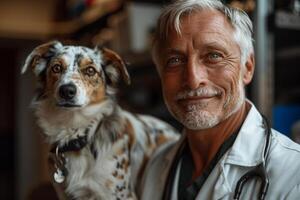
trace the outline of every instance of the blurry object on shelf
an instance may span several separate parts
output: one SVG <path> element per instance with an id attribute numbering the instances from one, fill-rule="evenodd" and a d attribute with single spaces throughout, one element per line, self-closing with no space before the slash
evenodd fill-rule
<path id="1" fill-rule="evenodd" d="M 275 10 L 278 11 L 285 11 L 289 13 L 294 13 L 292 14 L 299 15 L 300 13 L 300 1 L 298 0 L 279 0 L 275 1 Z"/>
<path id="2" fill-rule="evenodd" d="M 277 99 L 277 103 L 274 107 L 273 112 L 273 124 L 275 129 L 285 134 L 290 137 L 292 137 L 292 128 L 294 124 L 300 120 L 300 90 L 298 89 L 294 89 L 289 91 L 286 90 L 284 94 L 283 94 Z"/>
<path id="3" fill-rule="evenodd" d="M 243 10 L 248 13 L 252 13 L 254 11 L 255 7 L 255 5 L 256 5 L 254 0 L 234 0 L 230 2 L 229 5 L 233 7 L 238 8 L 242 10 Z"/>
<path id="4" fill-rule="evenodd" d="M 103 0 L 99 1 L 65 0 L 67 1 L 59 0 L 54 0 L 42 1 L 32 0 L 29 2 L 21 0 L 17 0 L 18 4 L 14 1 L 8 1 L 0 2 L 0 11 L 2 18 L 0 18 L 0 37 L 5 38 L 31 39 L 36 40 L 48 40 L 52 38 L 69 38 L 74 35 L 76 36 L 81 34 L 82 32 L 87 33 L 97 26 L 98 30 L 102 27 L 100 21 L 105 21 L 106 17 L 115 13 L 123 9 L 124 4 L 124 0 Z M 68 2 L 73 2 L 73 4 L 69 5 Z"/>
<path id="5" fill-rule="evenodd" d="M 296 121 L 300 120 L 300 104 L 296 105 L 297 104 L 288 104 L 284 105 L 280 104 L 282 105 L 276 105 L 273 110 L 273 121 L 274 129 L 275 129 L 284 134 L 292 138 L 291 129 L 293 125 Z"/>
<path id="6" fill-rule="evenodd" d="M 112 10 L 116 8 L 114 7 L 119 5 L 117 5 L 117 1 L 113 0 L 66 0 L 65 7 L 67 15 L 67 20 L 73 19 L 81 16 L 82 15 L 88 15 L 85 17 L 92 18 L 93 18 L 95 14 L 96 16 L 99 9 L 108 10 Z"/>
<path id="7" fill-rule="evenodd" d="M 275 12 L 274 19 L 272 20 L 275 26 L 275 27 L 279 28 L 288 29 L 300 30 L 300 16 L 298 15 L 293 14 L 292 12 L 289 12 L 282 10 Z"/>
<path id="8" fill-rule="evenodd" d="M 72 19 L 81 15 L 83 11 L 87 9 L 88 6 L 87 5 L 85 0 L 67 0 L 66 3 L 67 17 L 66 15 L 67 19 Z"/>
<path id="9" fill-rule="evenodd" d="M 149 45 L 149 38 L 151 34 L 151 32 L 155 26 L 156 25 L 156 21 L 161 11 L 162 7 L 158 5 L 154 5 L 142 3 L 138 3 L 134 2 L 129 4 L 128 13 L 129 11 L 130 31 L 130 37 L 131 45 L 130 45 L 133 52 L 143 52 L 149 49 L 150 49 Z"/>
<path id="10" fill-rule="evenodd" d="M 127 9 L 124 9 L 124 10 L 108 17 L 107 22 L 107 27 L 100 29 L 97 33 L 93 35 L 91 41 L 92 45 L 96 46 L 97 45 L 103 45 L 115 50 L 116 51 L 121 54 L 123 54 L 126 52 L 130 51 L 130 43 L 129 28 L 128 14 Z"/>
<path id="11" fill-rule="evenodd" d="M 300 13 L 300 1 L 298 0 L 294 0 L 291 6 L 292 12 L 297 15 L 299 15 Z"/>
<path id="12" fill-rule="evenodd" d="M 52 35 L 68 35 L 75 34 L 78 32 L 88 32 L 88 30 L 92 28 L 93 24 L 98 25 L 97 22 L 102 20 L 100 19 L 120 10 L 123 7 L 124 3 L 122 0 L 103 0 L 101 1 L 84 1 L 84 7 L 83 11 L 81 7 L 79 10 L 79 4 L 72 9 L 70 9 L 71 14 L 73 9 L 78 11 L 73 19 L 68 19 L 60 21 L 61 22 L 52 23 Z M 102 28 L 103 27 L 98 27 L 98 29 Z M 68 7 L 67 9 L 66 7 L 67 11 L 68 13 Z M 71 0 L 74 1 L 76 0 Z"/>
<path id="13" fill-rule="evenodd" d="M 277 57 L 280 59 L 290 59 L 290 60 L 294 58 L 300 57 L 300 47 L 298 46 L 291 46 L 293 47 L 289 47 L 283 48 L 277 51 Z"/>
<path id="14" fill-rule="evenodd" d="M 292 138 L 296 143 L 300 144 L 300 120 L 297 121 L 293 124 L 291 129 L 292 133 Z"/>

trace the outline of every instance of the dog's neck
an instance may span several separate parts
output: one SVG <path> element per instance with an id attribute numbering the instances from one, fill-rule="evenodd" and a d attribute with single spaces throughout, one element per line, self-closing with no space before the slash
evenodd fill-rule
<path id="1" fill-rule="evenodd" d="M 55 143 L 59 141 L 62 144 L 82 136 L 87 135 L 87 139 L 90 140 L 90 139 L 96 131 L 98 125 L 101 123 L 102 126 L 105 126 L 105 129 L 113 129 L 114 118 L 119 117 L 116 110 L 120 109 L 114 102 L 110 100 L 103 101 L 104 102 L 86 107 L 83 109 L 72 110 L 62 109 L 57 109 L 50 107 L 47 102 L 43 102 L 38 105 L 36 110 L 36 114 L 39 120 L 39 124 L 42 128 L 48 139 L 50 144 Z M 120 124 L 120 120 L 118 119 L 118 120 Z M 99 129 L 102 127 L 98 127 Z"/>

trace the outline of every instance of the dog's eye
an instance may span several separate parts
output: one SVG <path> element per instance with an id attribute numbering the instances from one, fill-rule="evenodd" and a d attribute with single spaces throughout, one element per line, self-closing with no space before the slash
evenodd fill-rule
<path id="1" fill-rule="evenodd" d="M 62 71 L 62 66 L 60 64 L 56 64 L 51 67 L 53 68 L 51 68 L 54 73 L 61 73 Z"/>
<path id="2" fill-rule="evenodd" d="M 90 66 L 91 67 L 87 67 L 85 70 L 85 74 L 87 74 L 89 76 L 94 76 L 96 73 L 96 69 L 95 68 Z"/>

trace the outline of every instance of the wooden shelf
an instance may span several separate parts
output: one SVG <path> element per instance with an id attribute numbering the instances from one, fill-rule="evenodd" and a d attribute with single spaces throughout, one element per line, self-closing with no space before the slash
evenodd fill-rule
<path id="1" fill-rule="evenodd" d="M 41 11 L 37 12 L 36 17 L 32 17 L 28 20 L 27 14 L 32 11 L 28 10 L 26 11 L 22 10 L 28 8 L 22 8 L 25 6 L 20 6 L 18 9 L 22 11 L 19 16 L 13 19 L 4 19 L 0 20 L 0 37 L 7 38 L 34 39 L 48 39 L 52 37 L 64 35 L 70 35 L 95 22 L 104 16 L 116 11 L 122 7 L 123 1 L 119 0 L 106 0 L 92 6 L 85 11 L 78 17 L 72 20 L 64 21 L 54 21 L 50 18 L 45 17 L 41 19 L 37 16 L 42 12 L 47 12 L 50 16 L 54 9 L 46 7 L 50 5 L 47 5 L 44 7 L 39 6 Z M 12 5 L 8 9 L 13 10 Z"/>
<path id="2" fill-rule="evenodd" d="M 73 33 L 79 30 L 88 25 L 93 23 L 102 17 L 119 9 L 122 5 L 122 1 L 120 0 L 106 0 L 101 3 L 91 7 L 87 10 L 82 13 L 79 17 L 73 20 L 61 22 L 52 22 L 52 30 L 51 35 L 68 35 Z"/>

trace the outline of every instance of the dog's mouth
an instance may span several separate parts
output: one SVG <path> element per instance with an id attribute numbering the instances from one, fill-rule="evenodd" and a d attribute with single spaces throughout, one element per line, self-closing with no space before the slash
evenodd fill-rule
<path id="1" fill-rule="evenodd" d="M 77 108 L 82 106 L 80 105 L 68 102 L 63 102 L 65 103 L 57 103 L 58 108 L 59 107 L 70 108 Z"/>

